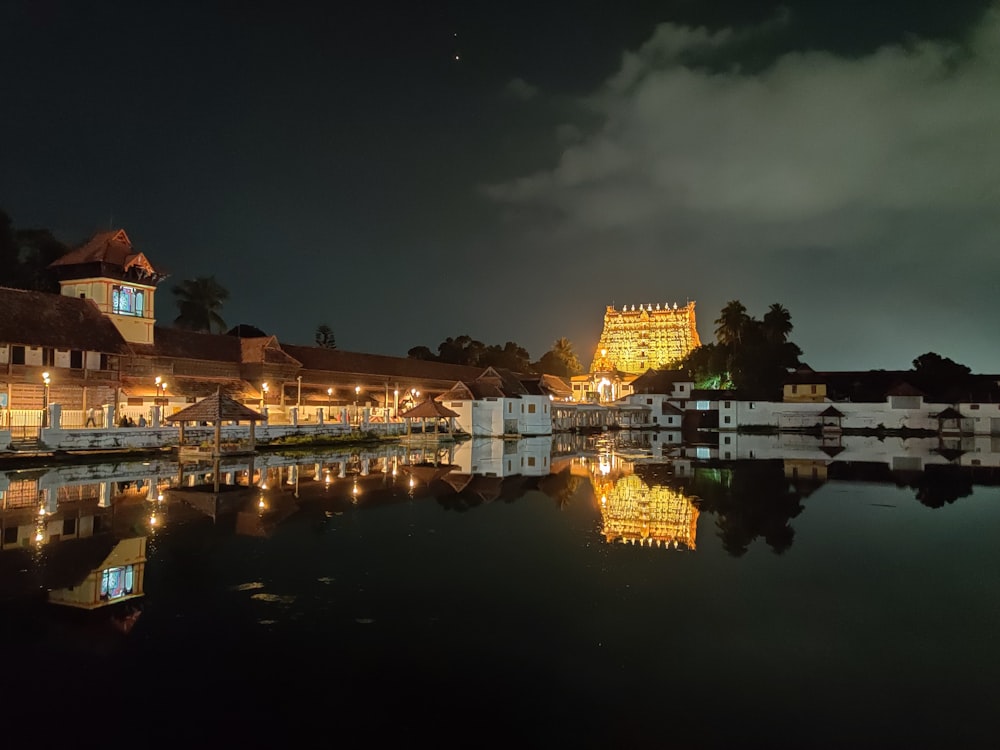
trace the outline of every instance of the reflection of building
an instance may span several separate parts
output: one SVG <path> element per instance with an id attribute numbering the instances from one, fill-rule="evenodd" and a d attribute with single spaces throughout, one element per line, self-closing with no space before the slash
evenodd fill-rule
<path id="1" fill-rule="evenodd" d="M 606 309 L 603 329 L 590 370 L 593 373 L 612 369 L 626 373 L 636 374 L 666 366 L 684 357 L 693 349 L 701 344 L 696 326 L 695 303 L 691 300 L 683 308 L 655 305 L 640 305 L 637 311 L 634 305 L 629 309 L 624 305 L 621 312 L 610 306 Z"/>
<path id="2" fill-rule="evenodd" d="M 85 609 L 93 609 L 143 596 L 143 586 L 146 557 L 146 537 L 134 537 L 118 541 L 96 566 L 89 570 L 80 570 L 70 586 L 49 591 L 48 600 L 52 603 Z M 65 547 L 71 547 L 78 543 L 65 543 Z"/>
<path id="3" fill-rule="evenodd" d="M 626 543 L 666 546 L 694 550 L 696 546 L 697 523 L 699 512 L 691 498 L 670 487 L 661 485 L 649 486 L 633 473 L 621 477 L 615 482 L 604 485 L 598 502 L 602 518 L 602 531 L 608 542 L 619 540 Z"/>

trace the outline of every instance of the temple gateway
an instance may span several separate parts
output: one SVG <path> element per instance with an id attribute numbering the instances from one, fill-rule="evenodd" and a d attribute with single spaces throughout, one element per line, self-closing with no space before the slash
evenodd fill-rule
<path id="1" fill-rule="evenodd" d="M 649 370 L 667 367 L 681 359 L 701 344 L 696 325 L 695 301 L 688 301 L 685 305 L 652 303 L 624 305 L 620 310 L 613 306 L 606 307 L 603 329 L 588 374 L 573 378 L 574 400 L 611 401 L 631 393 L 630 384 L 635 378 Z"/>

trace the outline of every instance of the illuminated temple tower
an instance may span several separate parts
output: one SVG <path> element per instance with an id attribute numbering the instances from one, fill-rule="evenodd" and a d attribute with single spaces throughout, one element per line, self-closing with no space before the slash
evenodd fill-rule
<path id="1" fill-rule="evenodd" d="M 682 358 L 699 345 L 700 341 L 696 326 L 695 303 L 691 301 L 683 307 L 655 304 L 624 306 L 619 310 L 609 305 L 605 312 L 603 329 L 590 369 L 591 373 L 614 371 L 637 374 L 662 367 Z"/>
<path id="2" fill-rule="evenodd" d="M 599 506 L 602 518 L 602 531 L 607 541 L 690 550 L 696 550 L 696 537 L 699 512 L 692 498 L 668 486 L 649 486 L 638 476 L 631 474 L 600 488 Z"/>

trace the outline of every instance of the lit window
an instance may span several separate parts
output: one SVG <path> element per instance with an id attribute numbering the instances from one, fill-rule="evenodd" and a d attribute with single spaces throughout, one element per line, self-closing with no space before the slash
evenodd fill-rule
<path id="1" fill-rule="evenodd" d="M 134 570 L 132 565 L 112 568 L 102 571 L 100 598 L 106 600 L 119 598 L 133 593 L 134 577 Z"/>
<path id="2" fill-rule="evenodd" d="M 139 317 L 143 317 L 144 303 L 144 295 L 142 291 L 137 290 L 133 287 L 115 285 L 112 290 L 112 312 L 118 314 Z"/>

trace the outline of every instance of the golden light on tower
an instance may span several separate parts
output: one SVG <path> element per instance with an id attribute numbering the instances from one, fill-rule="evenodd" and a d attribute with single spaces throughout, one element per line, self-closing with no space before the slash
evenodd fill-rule
<path id="1" fill-rule="evenodd" d="M 701 344 L 696 325 L 695 302 L 689 301 L 684 306 L 646 303 L 635 306 L 623 306 L 620 310 L 610 306 L 606 308 L 603 330 L 589 372 L 593 373 L 617 370 L 626 373 L 641 374 L 648 370 L 667 366 L 681 359 Z"/>

